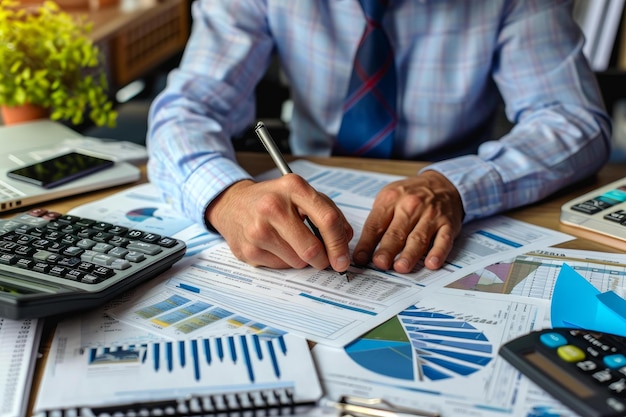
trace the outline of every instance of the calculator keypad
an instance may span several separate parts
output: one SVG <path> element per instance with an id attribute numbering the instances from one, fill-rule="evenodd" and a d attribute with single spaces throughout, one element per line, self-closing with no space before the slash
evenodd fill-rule
<path id="1" fill-rule="evenodd" d="M 160 271 L 168 268 L 184 254 L 185 243 L 173 238 L 109 223 L 105 221 L 58 213 L 37 208 L 0 221 L 0 290 L 5 287 L 4 294 L 0 291 L 0 316 L 18 318 L 43 316 L 71 310 L 97 304 L 98 299 L 106 300 L 131 286 L 154 276 Z M 38 300 L 28 294 L 37 294 L 41 307 L 37 307 Z M 32 307 L 21 307 L 32 302 Z"/>
<path id="2" fill-rule="evenodd" d="M 626 177 L 625 177 L 584 194 L 566 203 L 561 206 L 560 222 L 569 226 L 580 228 L 586 238 L 599 241 L 604 244 L 615 247 L 621 250 L 626 250 Z"/>
<path id="3" fill-rule="evenodd" d="M 626 185 L 622 185 L 615 188 L 607 190 L 607 191 L 591 199 L 572 205 L 571 209 L 575 211 L 590 215 L 603 211 L 620 204 L 626 202 Z M 622 209 L 603 215 L 604 219 L 616 222 L 621 224 L 625 224 L 626 216 L 626 212 Z"/>

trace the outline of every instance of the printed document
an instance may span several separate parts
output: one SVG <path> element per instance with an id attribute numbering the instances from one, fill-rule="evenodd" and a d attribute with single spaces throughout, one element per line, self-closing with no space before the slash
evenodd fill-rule
<path id="1" fill-rule="evenodd" d="M 533 415 L 529 401 L 537 396 L 528 380 L 519 377 L 519 372 L 498 355 L 498 348 L 508 340 L 545 325 L 549 303 L 544 300 L 515 296 L 505 296 L 447 289 L 438 289 L 429 292 L 428 296 L 382 325 L 365 334 L 343 348 L 315 345 L 313 352 L 327 397 L 336 401 L 342 396 L 381 398 L 396 406 L 449 416 L 471 416 L 478 417 L 516 415 Z M 547 405 L 564 408 L 553 400 L 541 398 L 543 407 Z"/>
<path id="2" fill-rule="evenodd" d="M 0 317 L 0 417 L 21 417 L 25 416 L 38 349 L 43 324 L 43 320 L 35 319 L 13 320 Z"/>

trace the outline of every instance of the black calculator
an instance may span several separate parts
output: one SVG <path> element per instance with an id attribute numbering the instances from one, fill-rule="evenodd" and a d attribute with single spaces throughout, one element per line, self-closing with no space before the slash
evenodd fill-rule
<path id="1" fill-rule="evenodd" d="M 35 318 L 75 312 L 97 306 L 168 269 L 185 254 L 186 246 L 182 240 L 108 223 L 105 219 L 92 219 L 64 214 L 36 207 L 28 212 L 20 213 L 9 219 L 0 219 L 0 317 L 14 319 Z"/>
<path id="2" fill-rule="evenodd" d="M 554 397 L 583 417 L 595 417 L 626 416 L 626 337 L 586 330 L 563 328 L 536 330 L 505 343 L 499 350 L 499 354 L 522 373 Z"/>

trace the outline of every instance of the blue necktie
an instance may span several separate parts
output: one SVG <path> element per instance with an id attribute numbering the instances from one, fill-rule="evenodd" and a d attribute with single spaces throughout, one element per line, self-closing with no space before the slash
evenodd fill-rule
<path id="1" fill-rule="evenodd" d="M 393 52 L 388 38 L 382 27 L 382 19 L 389 0 L 360 0 L 367 20 L 367 24 L 356 53 L 348 91 L 343 108 L 344 114 L 333 153 L 337 155 L 354 155 L 379 158 L 389 158 L 393 152 L 393 138 L 397 122 L 396 107 L 396 76 Z"/>

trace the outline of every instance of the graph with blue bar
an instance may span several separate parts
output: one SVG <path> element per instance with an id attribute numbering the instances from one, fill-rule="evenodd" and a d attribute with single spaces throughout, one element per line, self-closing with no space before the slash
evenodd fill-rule
<path id="1" fill-rule="evenodd" d="M 283 373 L 283 364 L 289 353 L 284 336 L 272 338 L 262 338 L 257 335 L 238 335 L 234 336 L 172 341 L 123 346 L 90 348 L 87 352 L 89 365 L 93 367 L 105 365 L 109 367 L 135 365 L 143 368 L 144 373 L 156 375 L 160 374 L 187 373 L 194 381 L 203 381 L 222 374 L 226 369 L 241 383 L 256 383 L 260 375 L 269 376 L 274 380 L 280 380 Z"/>
<path id="2" fill-rule="evenodd" d="M 78 340 L 66 337 L 54 339 L 40 388 L 47 395 L 38 397 L 36 408 L 49 416 L 107 415 L 164 416 L 210 415 L 229 416 L 260 415 L 253 412 L 265 412 L 267 416 L 294 411 L 298 407 L 312 407 L 321 397 L 323 393 L 307 339 L 287 333 L 271 338 L 251 334 L 174 340 L 166 339 L 144 343 L 79 348 Z"/>
<path id="3" fill-rule="evenodd" d="M 358 364 L 375 373 L 405 381 L 418 381 L 427 380 L 434 381 L 469 375 L 485 367 L 495 356 L 493 347 L 483 332 L 479 330 L 465 318 L 413 306 L 408 308 L 395 317 L 345 347 L 346 353 Z"/>

